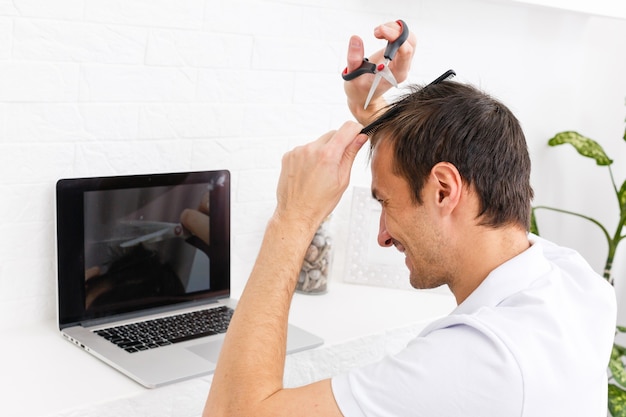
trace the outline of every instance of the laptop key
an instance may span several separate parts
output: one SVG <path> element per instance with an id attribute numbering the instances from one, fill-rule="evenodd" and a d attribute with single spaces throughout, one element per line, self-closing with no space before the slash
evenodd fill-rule
<path id="1" fill-rule="evenodd" d="M 218 334 L 218 332 L 212 331 L 206 331 L 206 332 L 187 335 L 188 336 L 183 336 L 171 339 L 170 340 L 171 343 L 177 343 L 186 341 L 191 340 L 202 337 Z"/>
<path id="2" fill-rule="evenodd" d="M 151 320 L 144 322 L 124 325 L 106 329 L 96 330 L 95 333 L 115 344 L 130 353 L 195 339 L 202 337 L 226 332 L 230 320 L 234 311 L 227 307 L 222 307 Z"/>

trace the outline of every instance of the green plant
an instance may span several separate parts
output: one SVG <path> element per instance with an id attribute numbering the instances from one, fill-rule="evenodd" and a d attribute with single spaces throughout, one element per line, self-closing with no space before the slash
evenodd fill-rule
<path id="1" fill-rule="evenodd" d="M 604 278 L 612 284 L 614 283 L 611 272 L 617 248 L 620 242 L 625 238 L 624 229 L 626 222 L 626 180 L 619 189 L 616 185 L 611 167 L 613 160 L 608 157 L 602 147 L 593 140 L 573 131 L 560 132 L 548 141 L 549 146 L 556 146 L 564 144 L 570 144 L 583 156 L 594 159 L 597 165 L 607 167 L 619 209 L 619 217 L 615 231 L 612 235 L 602 224 L 593 218 L 575 212 L 547 206 L 536 206 L 532 208 L 531 232 L 539 234 L 535 213 L 538 210 L 549 210 L 579 217 L 588 220 L 600 228 L 607 241 L 608 251 L 603 274 Z M 614 343 L 609 365 L 608 408 L 613 417 L 626 417 L 626 347 Z M 626 327 L 617 326 L 616 333 L 626 333 Z M 626 129 L 623 138 L 626 142 Z"/>

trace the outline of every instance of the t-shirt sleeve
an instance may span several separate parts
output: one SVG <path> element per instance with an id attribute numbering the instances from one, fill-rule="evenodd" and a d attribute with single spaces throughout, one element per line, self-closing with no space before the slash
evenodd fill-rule
<path id="1" fill-rule="evenodd" d="M 522 376 L 517 361 L 504 343 L 480 323 L 457 323 L 430 332 L 411 341 L 404 350 L 377 363 L 332 378 L 332 390 L 339 407 L 345 417 L 414 416 L 486 417 L 521 416 L 523 392 Z"/>

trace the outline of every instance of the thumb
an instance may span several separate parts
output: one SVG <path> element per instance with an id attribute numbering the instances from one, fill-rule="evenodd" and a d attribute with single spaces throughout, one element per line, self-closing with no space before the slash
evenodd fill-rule
<path id="1" fill-rule="evenodd" d="M 368 135 L 361 133 L 359 133 L 346 148 L 344 154 L 344 158 L 349 161 L 350 165 L 351 165 L 359 151 L 362 147 L 368 140 Z"/>
<path id="2" fill-rule="evenodd" d="M 355 35 L 350 38 L 350 40 L 347 55 L 347 72 L 351 72 L 358 68 L 362 64 L 364 56 L 364 49 L 363 42 L 361 38 Z"/>

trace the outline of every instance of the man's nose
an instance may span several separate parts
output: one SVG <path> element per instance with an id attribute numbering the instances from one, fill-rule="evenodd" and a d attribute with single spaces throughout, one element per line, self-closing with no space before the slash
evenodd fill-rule
<path id="1" fill-rule="evenodd" d="M 390 247 L 393 243 L 391 235 L 388 232 L 386 228 L 386 223 L 384 217 L 384 213 L 381 213 L 379 224 L 379 230 L 377 239 L 380 246 L 385 247 Z"/>

